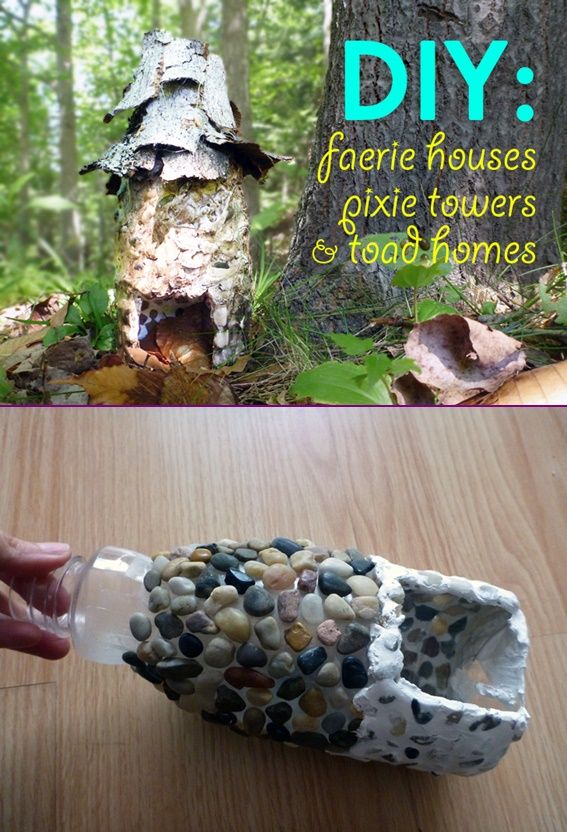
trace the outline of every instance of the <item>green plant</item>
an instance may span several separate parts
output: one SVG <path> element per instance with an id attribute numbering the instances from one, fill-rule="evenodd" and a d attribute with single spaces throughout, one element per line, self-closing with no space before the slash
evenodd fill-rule
<path id="1" fill-rule="evenodd" d="M 392 392 L 392 384 L 395 379 L 410 371 L 419 373 L 419 368 L 414 361 L 403 357 L 394 359 L 383 353 L 369 353 L 375 347 L 371 338 L 362 339 L 353 335 L 342 335 L 336 334 L 328 337 L 350 357 L 366 356 L 360 364 L 344 361 L 328 361 L 299 374 L 289 391 L 296 399 L 309 399 L 315 402 L 329 404 L 376 404 L 390 405 L 394 403 Z"/>
<path id="2" fill-rule="evenodd" d="M 264 249 L 262 248 L 258 267 L 254 274 L 252 289 L 252 313 L 253 317 L 257 317 L 259 313 L 267 308 L 273 299 L 276 288 L 277 282 L 281 276 L 279 271 L 274 269 L 274 265 L 273 261 L 267 264 Z"/>
<path id="3" fill-rule="evenodd" d="M 392 281 L 393 286 L 400 288 L 413 290 L 412 319 L 416 324 L 433 318 L 441 314 L 454 314 L 458 311 L 453 307 L 428 298 L 418 302 L 418 294 L 419 290 L 432 285 L 436 280 L 449 274 L 452 266 L 448 263 L 436 262 L 432 263 L 422 262 L 421 263 L 409 264 L 396 271 Z"/>
<path id="4" fill-rule="evenodd" d="M 10 403 L 15 401 L 15 389 L 13 384 L 7 377 L 6 371 L 4 367 L 0 365 L 0 402 L 5 403 Z"/>
<path id="5" fill-rule="evenodd" d="M 43 344 L 47 346 L 57 343 L 67 336 L 89 336 L 93 348 L 103 351 L 113 351 L 116 342 L 115 321 L 112 312 L 112 302 L 109 296 L 109 291 L 102 286 L 96 284 L 82 294 L 71 297 L 64 323 L 60 326 L 49 328 L 43 339 Z"/>

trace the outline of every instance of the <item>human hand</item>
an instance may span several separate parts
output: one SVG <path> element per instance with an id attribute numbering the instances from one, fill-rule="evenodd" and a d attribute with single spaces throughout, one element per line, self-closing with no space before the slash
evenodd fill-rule
<path id="1" fill-rule="evenodd" d="M 70 558 L 71 552 L 68 544 L 58 543 L 32 543 L 17 539 L 0 531 L 0 580 L 8 584 L 14 579 L 14 588 L 24 599 L 29 600 L 33 581 L 35 580 L 33 603 L 36 608 L 41 610 L 47 591 L 54 581 L 50 573 L 60 567 Z M 58 659 L 63 657 L 69 652 L 70 644 L 69 640 L 44 631 L 34 624 L 24 621 L 15 620 L 11 617 L 8 600 L 5 594 L 0 591 L 0 646 L 48 659 Z M 58 614 L 65 612 L 65 597 L 58 597 Z"/>

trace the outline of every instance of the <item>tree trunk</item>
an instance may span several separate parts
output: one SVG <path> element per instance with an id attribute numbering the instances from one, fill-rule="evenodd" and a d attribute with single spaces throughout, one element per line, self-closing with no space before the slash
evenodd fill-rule
<path id="1" fill-rule="evenodd" d="M 222 0 L 221 51 L 227 75 L 229 98 L 236 104 L 241 116 L 239 128 L 246 141 L 253 141 L 252 111 L 250 102 L 249 83 L 248 32 L 247 0 Z M 243 183 L 249 212 L 252 216 L 259 211 L 260 196 L 257 182 L 248 177 Z"/>
<path id="2" fill-rule="evenodd" d="M 60 170 L 60 190 L 62 196 L 76 203 L 77 197 L 77 167 L 76 124 L 74 94 L 72 48 L 72 7 L 71 0 L 57 0 L 56 12 L 57 36 L 56 50 L 57 54 L 57 87 L 60 123 L 59 144 Z M 80 220 L 78 210 L 72 209 L 61 214 L 61 253 L 64 260 L 71 269 L 82 267 L 82 253 Z"/>
<path id="3" fill-rule="evenodd" d="M 159 29 L 161 26 L 161 0 L 152 0 L 151 13 L 151 25 L 152 29 Z"/>
<path id="4" fill-rule="evenodd" d="M 207 0 L 179 0 L 179 5 L 182 37 L 190 39 L 203 40 L 203 33 L 208 11 L 208 4 Z"/>
<path id="5" fill-rule="evenodd" d="M 25 0 L 20 6 L 22 21 L 20 32 L 21 53 L 20 74 L 20 85 L 18 97 L 20 120 L 19 155 L 19 172 L 22 177 L 30 173 L 30 107 L 29 100 L 30 84 L 29 61 L 28 30 L 29 16 L 33 0 Z M 29 200 L 29 182 L 22 187 L 19 195 L 21 207 L 18 230 L 22 250 L 26 248 L 30 241 L 29 214 L 27 207 Z"/>
<path id="6" fill-rule="evenodd" d="M 537 248 L 537 267 L 558 260 L 550 232 L 559 218 L 566 157 L 565 105 L 567 63 L 564 59 L 564 1 L 552 0 L 519 0 L 514 4 L 493 0 L 469 3 L 464 0 L 433 0 L 429 3 L 401 0 L 368 4 L 365 0 L 334 3 L 330 55 L 323 102 L 319 113 L 310 166 L 285 275 L 286 286 L 293 287 L 299 305 L 322 313 L 325 328 L 359 327 L 367 321 L 368 314 L 347 309 L 373 309 L 390 291 L 391 272 L 382 265 L 356 265 L 350 262 L 349 239 L 337 224 L 346 198 L 353 193 L 364 199 L 367 187 L 382 196 L 401 188 L 401 197 L 414 193 L 418 198 L 416 219 L 356 218 L 358 236 L 404 230 L 412 223 L 418 225 L 423 236 L 431 236 L 444 223 L 451 225 L 450 249 L 460 242 L 500 241 L 503 247 L 512 241 L 523 243 L 549 235 Z M 387 119 L 344 121 L 344 40 L 376 40 L 394 47 L 408 67 L 408 89 L 405 100 Z M 472 171 L 428 170 L 425 146 L 439 130 L 446 132 L 445 148 L 473 148 L 477 156 L 479 148 L 535 148 L 538 161 L 535 171 Z M 406 172 L 388 168 L 366 173 L 359 169 L 341 173 L 336 163 L 327 185 L 317 182 L 317 168 L 332 133 L 338 129 L 346 135 L 339 148 L 389 148 L 395 140 L 400 148 L 416 148 L 415 170 Z M 427 195 L 437 186 L 441 195 L 456 194 L 461 197 L 536 194 L 538 211 L 533 219 L 523 219 L 518 211 L 511 218 L 434 219 L 429 216 Z M 476 67 L 492 39 L 510 42 L 485 87 L 485 121 L 469 121 L 467 88 L 442 41 L 461 40 Z M 437 45 L 437 113 L 435 122 L 419 120 L 419 42 L 432 39 Z M 372 104 L 385 98 L 391 86 L 391 75 L 382 61 L 366 56 L 361 63 L 361 104 Z M 494 282 L 505 266 L 490 262 L 454 266 L 457 279 Z M 310 256 L 317 239 L 324 239 L 326 246 L 339 246 L 339 253 L 330 266 L 318 266 Z M 527 101 L 535 108 L 535 119 L 522 124 L 516 116 L 518 106 Z M 524 87 L 516 79 L 516 71 L 525 64 L 533 69 L 536 80 Z M 535 266 L 509 266 L 507 280 Z M 537 32 L 537 49 L 532 42 Z M 313 279 L 301 285 L 307 276 Z"/>

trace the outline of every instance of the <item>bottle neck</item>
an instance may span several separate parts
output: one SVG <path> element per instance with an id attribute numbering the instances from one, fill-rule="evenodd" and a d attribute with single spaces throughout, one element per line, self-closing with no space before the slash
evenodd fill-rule
<path id="1" fill-rule="evenodd" d="M 86 565 L 85 559 L 79 556 L 74 556 L 61 567 L 43 578 L 36 578 L 26 582 L 26 599 L 23 603 L 18 593 L 19 583 L 18 579 L 12 578 L 8 596 L 10 615 L 14 619 L 35 624 L 43 630 L 50 632 L 60 637 L 71 637 L 71 623 L 79 582 L 79 577 Z"/>

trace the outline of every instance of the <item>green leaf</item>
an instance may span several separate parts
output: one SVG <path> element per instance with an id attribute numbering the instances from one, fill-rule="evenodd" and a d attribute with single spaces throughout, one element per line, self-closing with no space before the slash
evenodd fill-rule
<path id="1" fill-rule="evenodd" d="M 424 299 L 417 304 L 417 322 L 422 322 L 430 320 L 439 315 L 446 314 L 458 314 L 458 311 L 452 306 L 429 299 Z"/>
<path id="2" fill-rule="evenodd" d="M 65 333 L 62 327 L 52 327 L 47 331 L 42 340 L 43 345 L 47 347 L 57 343 L 65 337 Z"/>
<path id="3" fill-rule="evenodd" d="M 391 404 L 391 399 L 384 383 L 380 381 L 369 389 L 364 388 L 364 381 L 368 378 L 366 368 L 347 362 L 339 362 L 329 361 L 300 374 L 290 389 L 290 393 L 301 399 L 310 399 L 318 403 L 335 404 Z"/>
<path id="4" fill-rule="evenodd" d="M 391 361 L 391 365 L 388 373 L 394 378 L 401 376 L 409 372 L 420 373 L 422 368 L 413 360 L 402 356 L 403 357 L 396 358 Z"/>
<path id="5" fill-rule="evenodd" d="M 59 213 L 73 209 L 76 207 L 74 203 L 67 199 L 59 195 L 54 194 L 52 195 L 38 196 L 30 200 L 29 207 L 33 209 L 43 210 L 55 213 Z"/>
<path id="6" fill-rule="evenodd" d="M 68 308 L 68 310 L 65 319 L 65 323 L 72 324 L 76 326 L 82 326 L 83 322 L 80 312 L 75 303 L 71 303 Z"/>
<path id="7" fill-rule="evenodd" d="M 374 348 L 374 344 L 373 339 L 369 338 L 363 339 L 351 334 L 330 334 L 328 337 L 346 354 L 350 356 L 361 356 Z"/>
<path id="8" fill-rule="evenodd" d="M 14 392 L 14 385 L 7 377 L 6 371 L 4 367 L 0 366 L 0 402 L 9 402 L 11 399 Z"/>
<path id="9" fill-rule="evenodd" d="M 497 305 L 495 301 L 485 301 L 482 305 L 480 311 L 480 315 L 486 315 L 490 316 L 495 314 Z"/>
<path id="10" fill-rule="evenodd" d="M 359 241 L 363 247 L 372 242 L 377 244 L 381 252 L 388 243 L 398 243 L 398 253 L 391 263 L 383 264 L 387 268 L 395 269 L 402 260 L 401 251 L 401 245 L 408 240 L 406 232 L 394 232 L 390 233 L 372 234 L 364 237 Z M 390 252 L 388 251 L 388 259 L 390 259 Z"/>
<path id="11" fill-rule="evenodd" d="M 392 285 L 401 288 L 411 288 L 415 289 L 422 288 L 431 284 L 440 277 L 449 274 L 452 268 L 451 264 L 447 263 L 438 262 L 430 265 L 420 264 L 410 264 L 397 271 L 392 280 Z"/>
<path id="12" fill-rule="evenodd" d="M 363 366 L 366 370 L 367 378 L 367 383 L 371 386 L 382 380 L 389 371 L 392 361 L 386 354 L 373 354 L 365 359 Z"/>
<path id="13" fill-rule="evenodd" d="M 115 345 L 115 327 L 113 323 L 110 323 L 103 326 L 94 340 L 93 347 L 98 350 L 109 352 L 113 350 Z"/>

